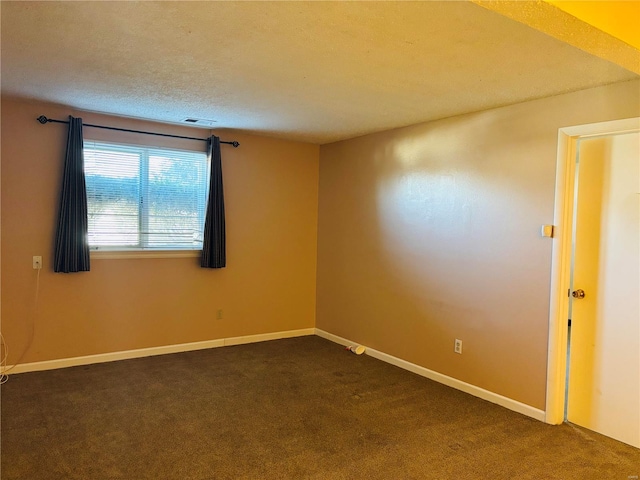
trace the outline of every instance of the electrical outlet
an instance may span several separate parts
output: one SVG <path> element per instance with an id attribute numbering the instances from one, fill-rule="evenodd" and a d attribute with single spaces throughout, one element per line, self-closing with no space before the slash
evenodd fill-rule
<path id="1" fill-rule="evenodd" d="M 33 269 L 37 269 L 38 270 L 42 268 L 42 256 L 33 256 Z"/>
<path id="2" fill-rule="evenodd" d="M 462 354 L 462 340 L 458 339 L 455 339 L 454 346 L 454 352 L 458 354 Z"/>
<path id="3" fill-rule="evenodd" d="M 216 320 L 222 320 L 223 318 L 223 311 L 222 309 L 218 309 L 216 312 Z"/>

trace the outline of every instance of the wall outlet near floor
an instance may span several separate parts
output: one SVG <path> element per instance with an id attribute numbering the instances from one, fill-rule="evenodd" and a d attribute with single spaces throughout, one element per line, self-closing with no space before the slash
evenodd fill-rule
<path id="1" fill-rule="evenodd" d="M 222 320 L 223 318 L 223 311 L 222 309 L 218 309 L 216 312 L 216 320 Z"/>
<path id="2" fill-rule="evenodd" d="M 42 256 L 33 256 L 33 269 L 37 269 L 38 270 L 42 268 Z"/>
<path id="3" fill-rule="evenodd" d="M 458 339 L 455 339 L 454 346 L 454 352 L 458 354 L 462 354 L 462 340 Z"/>

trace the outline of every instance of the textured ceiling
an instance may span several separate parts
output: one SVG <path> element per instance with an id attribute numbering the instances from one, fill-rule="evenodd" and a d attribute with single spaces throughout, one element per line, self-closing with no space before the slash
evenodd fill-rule
<path id="1" fill-rule="evenodd" d="M 456 1 L 390 2 L 17 2 L 1 1 L 1 84 L 3 94 L 57 103 L 83 110 L 175 123 L 189 117 L 216 120 L 215 129 L 228 128 L 320 144 L 378 131 L 639 77 L 632 72 L 476 4 Z"/>

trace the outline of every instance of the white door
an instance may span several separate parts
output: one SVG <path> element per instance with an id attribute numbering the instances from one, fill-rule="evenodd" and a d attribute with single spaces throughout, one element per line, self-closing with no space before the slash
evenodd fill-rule
<path id="1" fill-rule="evenodd" d="M 640 448 L 640 134 L 635 132 L 579 140 L 574 228 L 573 267 L 571 285 L 571 325 L 567 412 L 568 421 Z"/>

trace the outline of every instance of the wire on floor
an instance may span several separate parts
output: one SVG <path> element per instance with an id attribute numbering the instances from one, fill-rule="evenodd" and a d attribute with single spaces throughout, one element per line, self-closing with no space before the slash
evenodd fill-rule
<path id="1" fill-rule="evenodd" d="M 6 368 L 6 363 L 8 355 L 8 348 L 5 341 L 4 337 L 0 331 L 0 355 L 2 355 L 0 359 L 0 385 L 6 383 L 9 377 L 5 372 Z"/>

